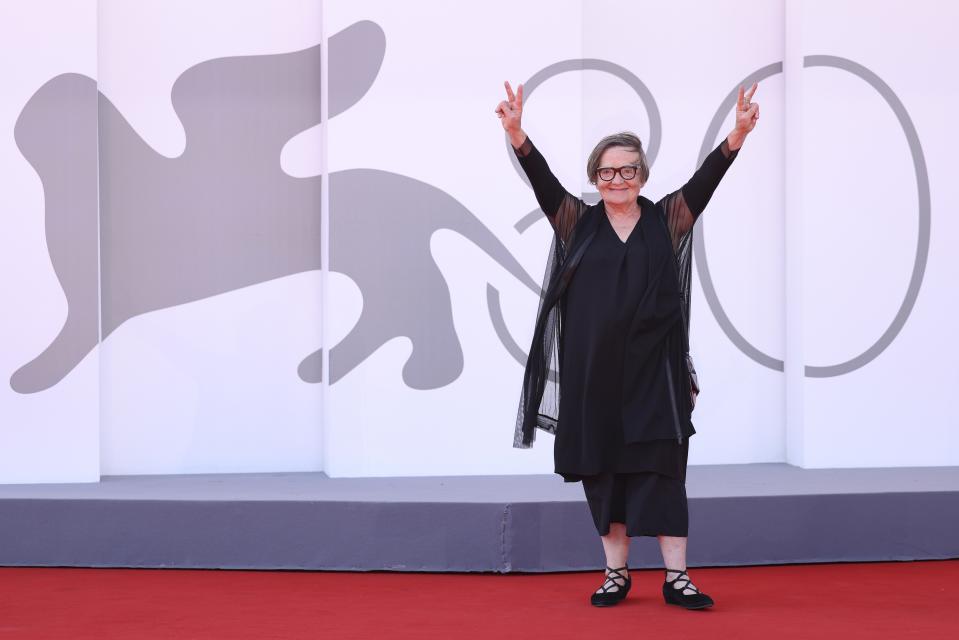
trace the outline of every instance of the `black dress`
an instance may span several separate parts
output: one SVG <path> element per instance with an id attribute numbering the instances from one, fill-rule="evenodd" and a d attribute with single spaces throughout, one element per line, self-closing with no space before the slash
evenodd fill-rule
<path id="1" fill-rule="evenodd" d="M 642 214 L 625 242 L 614 231 L 602 203 L 588 205 L 565 190 L 550 170 L 544 158 L 528 138 L 515 153 L 555 233 L 517 415 L 514 447 L 531 447 L 537 428 L 553 433 L 555 470 L 567 482 L 581 481 L 598 533 L 607 535 L 610 522 L 625 522 L 627 535 L 687 535 L 688 522 L 685 480 L 689 436 L 696 433 L 691 421 L 690 379 L 683 360 L 687 331 L 682 310 L 688 306 L 692 228 L 736 154 L 724 141 L 708 155 L 688 182 L 656 203 L 639 196 Z"/>
<path id="2" fill-rule="evenodd" d="M 619 472 L 653 471 L 676 477 L 682 476 L 681 444 L 674 438 L 626 444 L 623 434 L 622 412 L 624 391 L 623 372 L 630 326 L 637 306 L 647 287 L 648 263 L 644 225 L 640 218 L 625 242 L 621 240 L 604 213 L 596 234 L 581 261 L 566 293 L 564 321 L 565 327 L 559 425 L 554 446 L 555 469 L 568 483 L 606 471 Z M 662 358 L 655 355 L 648 359 L 654 367 Z"/>

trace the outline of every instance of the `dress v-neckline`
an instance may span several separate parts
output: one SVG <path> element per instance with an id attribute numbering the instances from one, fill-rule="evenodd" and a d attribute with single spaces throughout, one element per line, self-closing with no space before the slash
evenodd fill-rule
<path id="1" fill-rule="evenodd" d="M 641 214 L 628 234 L 625 240 L 621 238 L 609 217 L 609 215 L 604 209 L 603 214 L 608 224 L 609 228 L 613 233 L 617 240 L 623 245 L 627 245 L 630 239 L 635 232 L 637 227 L 640 225 L 643 214 Z"/>

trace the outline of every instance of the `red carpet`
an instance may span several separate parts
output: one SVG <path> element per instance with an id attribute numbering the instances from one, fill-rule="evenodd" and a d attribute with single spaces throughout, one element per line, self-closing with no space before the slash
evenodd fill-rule
<path id="1" fill-rule="evenodd" d="M 664 605 L 660 592 L 662 571 L 635 571 L 633 589 L 625 602 L 605 610 L 589 606 L 588 596 L 602 581 L 601 572 L 534 575 L 212 571 L 100 569 L 0 568 L 0 638 L 136 639 L 163 638 L 232 639 L 265 638 L 522 638 L 526 640 L 630 638 L 918 638 L 946 640 L 959 637 L 959 561 L 779 566 L 690 570 L 694 581 L 718 603 L 707 611 L 688 611 Z"/>

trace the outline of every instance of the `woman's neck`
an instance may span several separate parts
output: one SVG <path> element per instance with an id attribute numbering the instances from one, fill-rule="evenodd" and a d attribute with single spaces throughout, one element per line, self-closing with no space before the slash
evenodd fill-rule
<path id="1" fill-rule="evenodd" d="M 604 203 L 606 211 L 611 217 L 621 217 L 628 218 L 638 216 L 641 212 L 641 206 L 635 201 L 618 204 Z"/>

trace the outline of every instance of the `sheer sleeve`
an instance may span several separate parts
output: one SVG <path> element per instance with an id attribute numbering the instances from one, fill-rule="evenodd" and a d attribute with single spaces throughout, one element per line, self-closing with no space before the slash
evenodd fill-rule
<path id="1" fill-rule="evenodd" d="M 725 138 L 704 160 L 702 164 L 682 188 L 665 196 L 659 203 L 663 208 L 675 252 L 705 208 L 717 186 L 738 154 L 738 150 L 731 150 Z"/>
<path id="2" fill-rule="evenodd" d="M 513 149 L 532 186 L 535 196 L 540 207 L 549 220 L 556 234 L 566 245 L 576 224 L 588 206 L 583 201 L 566 191 L 552 172 L 545 159 L 527 136 L 522 145 Z"/>

